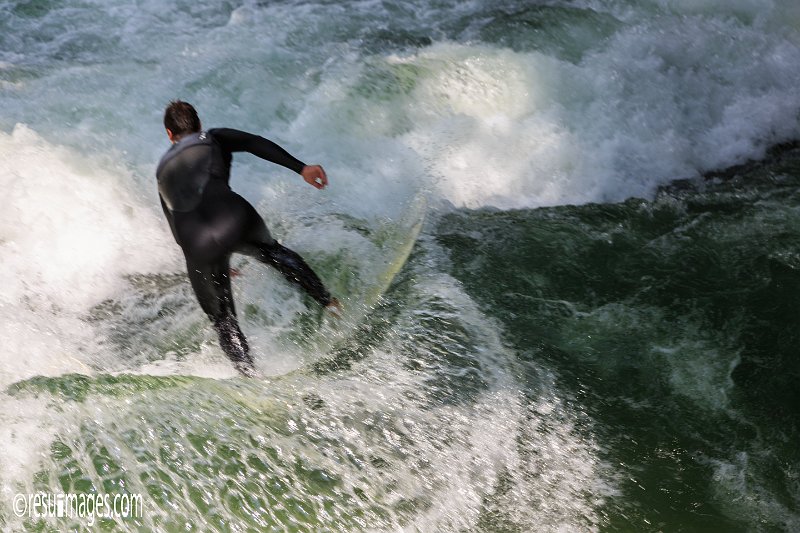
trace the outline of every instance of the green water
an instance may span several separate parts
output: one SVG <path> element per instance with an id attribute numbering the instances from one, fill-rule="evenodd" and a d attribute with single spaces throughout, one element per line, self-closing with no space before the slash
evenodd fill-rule
<path id="1" fill-rule="evenodd" d="M 556 472 L 588 484 L 563 493 L 558 482 L 529 503 L 576 497 L 596 505 L 596 517 L 577 507 L 571 525 L 608 531 L 787 531 L 795 522 L 797 498 L 794 464 L 798 464 L 797 311 L 800 229 L 800 155 L 794 151 L 718 183 L 705 182 L 660 192 L 655 200 L 509 211 L 455 211 L 440 217 L 420 243 L 383 304 L 348 343 L 299 374 L 265 380 L 219 380 L 184 377 L 119 376 L 36 378 L 9 387 L 14 397 L 50 397 L 52 408 L 78 423 L 61 431 L 49 447 L 49 467 L 39 470 L 29 488 L 78 492 L 142 492 L 147 503 L 144 519 L 98 522 L 104 530 L 149 528 L 166 531 L 415 528 L 450 480 L 435 469 L 459 464 L 446 450 L 479 459 L 482 447 L 464 442 L 471 432 L 454 419 L 507 413 L 509 398 L 520 418 L 501 423 L 520 462 L 513 473 L 500 466 L 479 504 L 473 531 L 528 531 L 529 525 L 514 504 L 530 484 L 547 488 Z M 450 300 L 414 288 L 432 267 L 447 269 L 484 314 L 500 324 L 501 344 L 489 345 Z M 592 474 L 607 479 L 610 486 L 592 485 L 580 468 L 571 472 L 563 459 L 548 463 L 546 437 L 562 432 L 565 415 L 572 434 L 596 442 Z M 554 390 L 559 391 L 562 412 L 540 404 Z M 27 530 L 50 530 L 54 524 L 27 521 Z M 500 378 L 491 366 L 499 361 L 513 375 Z M 561 439 L 555 443 L 557 454 L 577 445 Z M 518 388 L 519 396 L 498 394 L 511 384 Z"/>
<path id="2" fill-rule="evenodd" d="M 798 347 L 800 240 L 800 155 L 796 150 L 769 164 L 758 165 L 721 183 L 705 183 L 660 193 L 654 202 L 632 199 L 622 203 L 532 210 L 463 212 L 443 217 L 436 239 L 449 251 L 454 273 L 485 311 L 503 324 L 506 341 L 513 345 L 522 364 L 545 364 L 557 372 L 558 381 L 596 422 L 605 457 L 621 475 L 621 496 L 613 498 L 605 510 L 608 531 L 746 531 L 753 527 L 767 531 L 793 529 L 798 509 L 797 475 L 800 401 Z"/>
<path id="3" fill-rule="evenodd" d="M 118 2 L 0 0 L 0 261 L 4 274 L 0 308 L 0 529 L 11 531 L 134 531 L 761 532 L 800 530 L 798 336 L 800 154 L 790 144 L 800 137 L 800 13 L 794 0 L 567 0 L 346 0 Z M 162 124 L 163 105 L 176 97 L 193 102 L 207 127 L 235 127 L 270 137 L 305 162 L 325 165 L 331 186 L 316 192 L 287 171 L 236 153 L 231 185 L 255 206 L 276 238 L 301 254 L 338 296 L 370 301 L 402 240 L 392 230 L 411 214 L 414 199 L 426 198 L 429 212 L 408 261 L 374 309 L 356 308 L 356 326 L 339 335 L 321 319 L 320 309 L 275 272 L 235 256 L 234 297 L 261 379 L 241 379 L 225 357 L 187 282 L 183 258 L 160 212 L 153 172 L 168 143 Z M 142 515 L 99 520 L 16 517 L 12 498 L 36 491 L 142 495 Z"/>

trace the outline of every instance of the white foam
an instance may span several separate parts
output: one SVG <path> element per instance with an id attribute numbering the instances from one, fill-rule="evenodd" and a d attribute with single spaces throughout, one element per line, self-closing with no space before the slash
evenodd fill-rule
<path id="1" fill-rule="evenodd" d="M 474 301 L 449 276 L 428 274 L 417 277 L 418 298 L 434 302 L 435 314 L 445 325 L 451 321 L 464 328 L 459 334 L 446 330 L 429 332 L 435 346 L 443 346 L 445 339 L 458 354 L 474 361 L 486 389 L 469 401 L 425 402 L 426 382 L 435 382 L 439 373 L 446 374 L 447 368 L 437 368 L 437 356 L 432 354 L 427 371 L 421 372 L 396 364 L 397 352 L 409 351 L 412 359 L 426 360 L 425 344 L 407 340 L 413 347 L 406 347 L 389 337 L 386 344 L 391 350 L 373 352 L 366 367 L 356 369 L 359 376 L 371 382 L 381 382 L 381 409 L 388 412 L 401 408 L 411 440 L 416 444 L 411 455 L 424 457 L 425 471 L 423 482 L 415 472 L 399 472 L 395 476 L 404 496 L 428 493 L 433 505 L 414 519 L 412 528 L 426 531 L 441 530 L 451 531 L 474 528 L 483 513 L 494 504 L 522 529 L 534 524 L 546 531 L 596 531 L 601 523 L 598 511 L 604 499 L 616 493 L 615 482 L 600 457 L 600 446 L 594 441 L 588 422 L 561 397 L 553 376 L 537 368 L 538 400 L 528 405 L 516 385 L 514 355 L 503 343 L 498 326 L 481 313 Z M 418 319 L 408 316 L 398 326 L 399 331 L 415 331 L 408 322 Z M 425 303 L 419 302 L 415 307 L 417 318 L 428 313 Z M 410 400 L 421 396 L 422 406 Z M 448 307 L 458 311 L 449 317 Z M 533 373 L 532 365 L 525 372 Z"/>
<path id="2" fill-rule="evenodd" d="M 404 138 L 431 166 L 439 193 L 457 205 L 515 207 L 621 200 L 631 196 L 650 196 L 659 184 L 764 156 L 767 146 L 800 136 L 796 87 L 800 81 L 800 46 L 733 22 L 676 16 L 659 20 L 658 25 L 645 21 L 623 28 L 608 43 L 576 65 L 539 54 L 499 50 L 485 45 L 437 44 L 403 60 L 425 70 L 412 96 L 415 127 Z"/>
<path id="3" fill-rule="evenodd" d="M 408 199 L 420 187 L 433 189 L 439 197 L 460 206 L 522 207 L 615 200 L 652 194 L 659 184 L 762 156 L 767 145 L 800 136 L 796 90 L 800 76 L 800 8 L 790 0 L 702 0 L 657 0 L 635 5 L 584 0 L 573 5 L 617 18 L 616 31 L 572 62 L 536 51 L 512 50 L 473 41 L 450 42 L 440 39 L 415 53 L 366 55 L 357 42 L 330 41 L 322 28 L 337 28 L 341 35 L 363 36 L 360 23 L 373 17 L 390 17 L 387 7 L 365 2 L 346 9 L 316 4 L 225 7 L 200 3 L 190 12 L 164 12 L 159 2 L 64 13 L 55 7 L 41 19 L 17 19 L 21 32 L 64 35 L 62 40 L 40 39 L 24 53 L 44 65 L 61 53 L 78 53 L 76 62 L 114 57 L 90 66 L 58 62 L 0 96 L 4 105 L 76 146 L 125 149 L 132 164 L 150 170 L 164 147 L 160 107 L 175 96 L 194 101 L 206 126 L 223 125 L 253 130 L 278 140 L 303 159 L 328 165 L 332 187 L 322 195 L 290 186 L 275 198 L 270 184 L 262 189 L 265 173 L 292 184 L 292 178 L 255 164 L 234 180 L 255 201 L 268 198 L 278 210 L 285 200 L 306 195 L 315 199 L 315 210 L 352 212 L 359 216 L 392 215 L 399 198 Z M 477 9 L 473 3 L 415 9 L 420 31 L 456 20 Z M 87 47 L 86 58 L 72 44 L 106 36 L 108 26 L 119 27 L 119 40 L 106 48 Z M 371 94 L 369 75 L 377 66 L 400 74 L 384 91 Z M 66 15 L 81 21 L 80 29 L 60 32 Z M 2 58 L 10 68 L 17 67 L 20 51 L 10 51 Z M 99 95 L 88 104 L 83 94 Z M 142 188 L 152 184 L 137 177 Z"/>
<path id="4" fill-rule="evenodd" d="M 3 266 L 18 282 L 10 284 L 1 296 L 6 303 L 18 301 L 32 290 L 40 292 L 58 306 L 67 309 L 82 309 L 103 299 L 114 287 L 120 274 L 160 269 L 167 262 L 152 250 L 163 252 L 166 234 L 153 210 L 138 205 L 140 201 L 123 182 L 128 176 L 120 176 L 109 169 L 95 167 L 97 161 L 48 143 L 24 125 L 18 125 L 10 135 L 0 133 L 0 157 L 4 162 L 0 177 L 7 207 L 0 215 L 0 238 L 5 249 Z"/>
<path id="5" fill-rule="evenodd" d="M 7 502 L 11 502 L 14 495 L 22 490 L 20 484 L 26 484 L 40 466 L 42 459 L 47 452 L 57 429 L 55 424 L 48 423 L 48 409 L 46 400 L 34 398 L 13 398 L 0 393 L 0 446 L 4 452 L 0 456 L 0 496 Z"/>
<path id="6" fill-rule="evenodd" d="M 345 8 L 328 3 L 247 5 L 231 11 L 227 6 L 198 2 L 189 10 L 164 10 L 163 3 L 150 0 L 125 6 L 54 6 L 43 18 L 15 18 L 17 51 L 2 52 L 4 73 L 35 66 L 1 87 L 6 130 L 18 119 L 31 124 L 0 135 L 0 183 L 6 210 L 0 214 L 0 262 L 7 282 L 0 299 L 0 355 L 0 386 L 31 376 L 90 371 L 98 359 L 118 357 L 110 346 L 97 347 L 98 333 L 85 316 L 92 305 L 131 289 L 119 281 L 127 273 L 182 272 L 180 253 L 168 233 L 154 194 L 153 166 L 166 146 L 160 114 L 162 106 L 176 96 L 195 102 L 206 126 L 233 126 L 274 138 L 304 160 L 325 164 L 332 186 L 321 194 L 288 174 L 238 156 L 233 183 L 276 222 L 303 252 L 320 253 L 343 246 L 358 253 L 364 250 L 353 235 L 326 221 L 327 213 L 348 213 L 363 218 L 396 216 L 419 187 L 459 206 L 519 207 L 614 200 L 651 193 L 661 183 L 762 155 L 769 144 L 798 136 L 796 88 L 800 79 L 798 8 L 789 2 L 747 0 L 657 1 L 646 4 L 583 2 L 612 12 L 621 21 L 617 31 L 575 63 L 534 51 L 516 51 L 492 45 L 442 40 L 426 19 L 448 15 L 446 6 L 414 15 L 438 42 L 411 53 L 367 52 L 359 48 L 360 32 L 349 32 L 384 6 L 369 1 Z M 393 472 L 406 494 L 430 494 L 433 505 L 415 519 L 421 528 L 474 526 L 484 497 L 491 494 L 504 465 L 514 465 L 517 487 L 504 507 L 520 514 L 520 523 L 575 529 L 596 529 L 603 500 L 586 493 L 599 487 L 605 474 L 592 433 L 549 384 L 530 414 L 515 391 L 516 381 L 502 374 L 514 358 L 500 340 L 497 325 L 487 323 L 450 280 L 420 283 L 427 292 L 456 303 L 461 321 L 481 340 L 473 355 L 493 381 L 470 405 L 431 405 L 416 400 L 428 374 L 401 366 L 395 345 L 378 349 L 350 380 L 304 378 L 340 416 L 321 416 L 314 431 L 336 426 L 333 443 L 349 442 L 367 458 L 375 445 L 350 426 L 354 414 L 392 413 L 391 423 L 414 422 L 428 430 L 417 436 L 418 449 Z M 10 450 L 2 465 L 4 492 L 13 478 L 32 480 L 38 453 L 46 452 L 52 432 L 39 430 L 51 420 L 38 404 L 27 407 L 0 397 L 0 445 Z M 676 389 L 693 398 L 711 398 L 713 406 L 726 406 L 731 368 L 722 356 L 708 373 L 676 358 L 669 378 Z M 214 342 L 184 360 L 170 357 L 132 369 L 144 373 L 230 377 L 234 372 Z M 258 290 L 280 295 L 286 314 L 273 313 L 278 328 L 302 305 L 268 275 L 245 280 L 236 301 L 259 300 Z M 275 349 L 269 333 L 253 334 L 253 344 L 265 364 L 286 372 L 298 363 Z M 522 434 L 541 455 L 534 463 L 521 456 L 515 437 Z M 420 487 L 415 459 L 429 466 L 437 490 Z M 738 470 L 721 468 L 720 486 L 736 486 Z M 327 463 L 333 472 L 346 471 L 345 448 Z M 383 90 L 371 78 L 375 72 L 395 75 Z M 92 431 L 120 439 L 115 426 L 100 424 Z M 453 17 L 469 14 L 475 4 L 459 3 Z M 298 230 L 290 225 L 302 214 L 312 221 Z M 440 428 L 453 429 L 456 441 L 441 439 Z M 13 419 L 15 412 L 27 413 L 35 422 Z M 111 418 L 119 413 L 113 401 L 104 413 Z M 206 320 L 195 306 L 191 318 Z M 146 407 L 170 411 L 170 404 Z M 200 411 L 196 423 L 207 428 Z M 109 162 L 114 153 L 125 163 Z M 153 466 L 130 461 L 133 468 Z"/>
<path id="7" fill-rule="evenodd" d="M 367 58 L 343 55 L 323 68 L 321 84 L 306 97 L 304 108 L 292 126 L 291 136 L 304 139 L 327 159 L 338 162 L 348 155 L 337 173 L 359 177 L 345 184 L 349 193 L 357 189 L 382 209 L 393 203 L 373 191 L 396 185 L 423 172 L 423 183 L 457 206 L 525 207 L 620 200 L 633 196 L 650 197 L 659 185 L 763 156 L 768 146 L 800 136 L 796 88 L 800 80 L 799 28 L 781 17 L 785 3 L 752 1 L 729 3 L 709 1 L 700 6 L 685 2 L 658 2 L 644 10 L 617 7 L 618 29 L 607 41 L 599 42 L 576 63 L 534 51 L 514 51 L 480 43 L 439 42 L 406 55 L 393 54 Z M 385 172 L 387 166 L 401 171 Z"/>
<path id="8" fill-rule="evenodd" d="M 4 195 L 4 209 L 0 214 L 0 266 L 5 273 L 6 282 L 0 298 L 0 322 L 4 340 L 0 362 L 0 385 L 35 375 L 56 375 L 67 371 L 86 372 L 96 353 L 97 333 L 84 317 L 90 308 L 119 290 L 122 275 L 161 269 L 175 265 L 175 254 L 167 248 L 168 236 L 152 209 L 145 207 L 125 182 L 131 176 L 122 168 L 109 168 L 105 162 L 47 142 L 25 125 L 17 125 L 11 134 L 0 133 L 0 188 Z"/>
<path id="9" fill-rule="evenodd" d="M 240 376 L 239 372 L 232 366 L 230 362 L 217 347 L 203 345 L 198 353 L 187 359 L 179 361 L 170 357 L 143 364 L 131 372 L 135 374 L 155 376 L 188 375 L 207 378 L 220 379 L 226 379 Z"/>
<path id="10" fill-rule="evenodd" d="M 163 265 L 164 259 L 149 254 L 145 245 L 148 239 L 156 239 L 148 245 L 158 248 L 159 230 L 154 227 L 149 210 L 140 207 L 136 198 L 119 178 L 120 168 L 110 168 L 93 157 L 82 157 L 70 150 L 48 143 L 25 125 L 17 125 L 11 134 L 0 132 L 0 188 L 3 192 L 3 209 L 0 213 L 0 267 L 4 272 L 4 287 L 0 299 L 0 390 L 17 381 L 39 375 L 55 376 L 73 372 L 92 374 L 92 362 L 114 354 L 102 354 L 97 344 L 97 332 L 84 316 L 90 307 L 113 292 L 121 274 Z M 0 446 L 4 451 L 0 460 L 0 491 L 8 502 L 16 492 L 31 492 L 31 481 L 63 420 L 68 418 L 64 411 L 55 412 L 48 397 L 12 397 L 0 392 Z"/>

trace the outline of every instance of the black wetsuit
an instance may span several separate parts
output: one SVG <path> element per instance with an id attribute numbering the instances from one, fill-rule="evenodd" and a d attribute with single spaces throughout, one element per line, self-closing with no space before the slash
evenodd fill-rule
<path id="1" fill-rule="evenodd" d="M 248 202 L 229 188 L 232 152 L 245 151 L 300 173 L 305 165 L 274 143 L 262 137 L 233 129 L 221 128 L 186 135 L 171 147 L 161 159 L 156 172 L 162 207 L 176 241 L 183 249 L 191 284 L 202 308 L 211 320 L 219 336 L 221 347 L 239 370 L 246 374 L 252 373 L 253 364 L 247 342 L 238 325 L 231 291 L 229 258 L 233 252 L 249 255 L 276 268 L 290 281 L 299 285 L 324 307 L 332 298 L 317 276 L 299 255 L 280 244 L 272 238 L 263 220 Z"/>

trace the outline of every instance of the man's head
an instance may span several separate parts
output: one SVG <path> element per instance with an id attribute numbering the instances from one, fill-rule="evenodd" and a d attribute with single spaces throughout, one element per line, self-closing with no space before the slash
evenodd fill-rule
<path id="1" fill-rule="evenodd" d="M 183 136 L 187 134 L 198 132 L 201 130 L 201 123 L 195 108 L 190 104 L 183 101 L 178 100 L 170 102 L 166 109 L 164 116 L 164 125 L 171 141 L 175 142 Z"/>

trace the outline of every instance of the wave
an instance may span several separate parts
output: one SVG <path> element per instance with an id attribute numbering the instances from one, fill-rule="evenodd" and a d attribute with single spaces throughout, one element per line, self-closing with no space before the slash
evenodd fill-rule
<path id="1" fill-rule="evenodd" d="M 248 526 L 252 527 L 456 530 L 625 530 L 797 528 L 795 358 L 798 164 L 791 142 L 799 138 L 800 12 L 793 2 L 775 0 L 500 2 L 355 1 L 185 2 L 173 9 L 150 1 L 88 6 L 73 2 L 11 2 L 0 6 L 0 178 L 6 208 L 0 215 L 0 262 L 7 275 L 0 302 L 1 493 L 39 490 L 115 491 L 124 485 L 146 494 L 150 512 L 142 521 L 108 524 L 111 529 Z M 332 186 L 319 195 L 289 173 L 237 155 L 232 185 L 257 206 L 272 230 L 345 287 L 358 277 L 356 264 L 379 265 L 378 228 L 402 217 L 414 197 L 427 194 L 433 212 L 405 269 L 389 293 L 348 342 L 325 355 L 305 340 L 317 323 L 296 291 L 268 272 L 245 269 L 234 295 L 265 380 L 239 380 L 221 353 L 183 275 L 184 264 L 158 209 L 153 169 L 166 144 L 160 113 L 173 97 L 195 102 L 206 126 L 234 126 L 271 137 L 304 160 L 326 165 Z M 21 528 L 42 526 L 14 521 L 0 501 L 0 522 Z M 780 157 L 768 148 L 789 141 Z"/>

